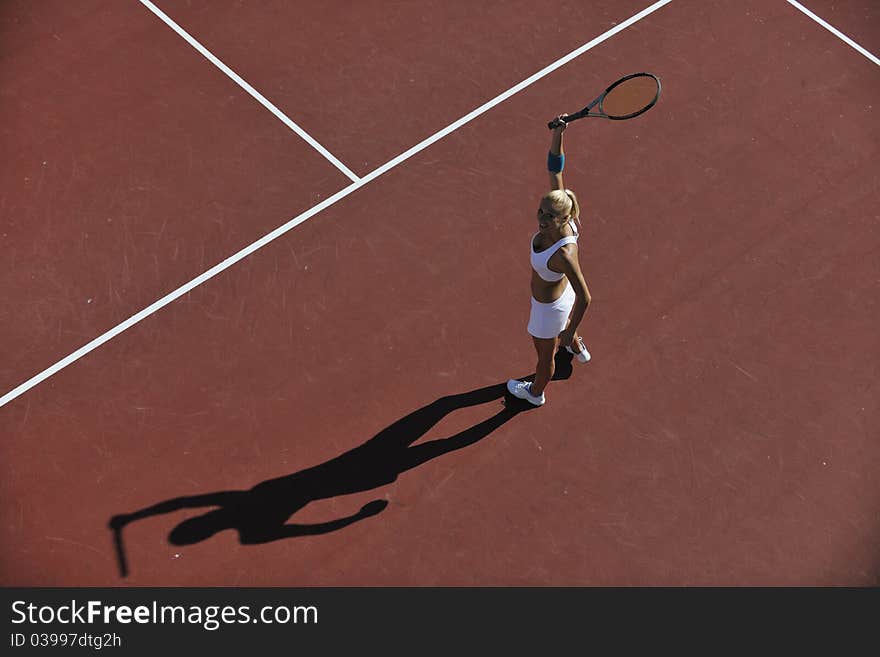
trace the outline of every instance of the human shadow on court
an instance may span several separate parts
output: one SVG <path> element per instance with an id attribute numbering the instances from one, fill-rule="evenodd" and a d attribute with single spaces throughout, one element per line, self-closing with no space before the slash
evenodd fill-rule
<path id="1" fill-rule="evenodd" d="M 231 490 L 173 498 L 131 513 L 112 516 L 108 526 L 113 530 L 120 573 L 124 578 L 128 571 L 121 529 L 136 520 L 189 508 L 218 507 L 180 523 L 169 533 L 169 542 L 174 545 L 188 545 L 202 541 L 225 529 L 236 529 L 242 544 L 259 544 L 286 538 L 329 533 L 379 513 L 388 505 L 385 500 L 373 500 L 353 514 L 326 522 L 309 524 L 288 523 L 289 518 L 312 501 L 371 490 L 394 482 L 400 474 L 439 456 L 474 444 L 521 412 L 535 407 L 527 402 L 510 396 L 504 382 L 472 391 L 442 397 L 396 421 L 366 442 L 324 463 L 284 476 L 264 481 L 247 490 Z M 502 409 L 488 419 L 446 438 L 413 445 L 448 414 L 456 410 L 502 399 L 504 403 Z M 571 371 L 571 357 L 557 356 L 557 378 L 569 378 Z"/>

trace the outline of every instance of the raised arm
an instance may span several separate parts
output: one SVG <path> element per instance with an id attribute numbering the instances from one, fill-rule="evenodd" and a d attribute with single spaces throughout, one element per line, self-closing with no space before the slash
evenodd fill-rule
<path id="1" fill-rule="evenodd" d="M 562 172 L 564 165 L 563 134 L 567 126 L 565 122 L 560 121 L 560 125 L 552 130 L 551 135 L 551 143 L 548 155 L 548 169 L 549 173 L 551 190 L 564 190 Z"/>

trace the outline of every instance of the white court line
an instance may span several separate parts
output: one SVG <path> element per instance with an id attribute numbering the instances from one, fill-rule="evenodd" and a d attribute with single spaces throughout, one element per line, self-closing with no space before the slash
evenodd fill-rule
<path id="1" fill-rule="evenodd" d="M 318 142 L 243 79 L 222 62 L 149 0 L 138 0 L 164 22 L 195 49 L 212 63 L 249 94 L 335 166 L 351 180 L 357 182 L 360 178 L 347 167 Z"/>
<path id="2" fill-rule="evenodd" d="M 880 66 L 880 59 L 854 41 L 831 25 L 795 0 L 787 0 L 789 4 L 793 6 L 827 30 L 856 50 L 876 64 Z"/>
<path id="3" fill-rule="evenodd" d="M 1 407 L 134 325 L 289 231 L 347 196 L 490 109 L 631 25 L 671 2 L 673 0 L 660 0 L 642 11 L 549 65 L 520 83 L 492 99 L 458 120 L 356 181 L 221 262 L 197 277 L 165 296 L 20 385 L 0 398 Z"/>

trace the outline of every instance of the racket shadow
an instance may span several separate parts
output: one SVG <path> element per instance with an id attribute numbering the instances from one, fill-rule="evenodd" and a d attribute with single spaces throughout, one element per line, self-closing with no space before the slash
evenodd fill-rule
<path id="1" fill-rule="evenodd" d="M 172 498 L 130 513 L 114 515 L 108 524 L 113 533 L 120 575 L 128 576 L 128 565 L 122 540 L 124 527 L 138 520 L 181 510 L 211 507 L 209 511 L 185 520 L 171 530 L 168 539 L 172 545 L 187 545 L 197 543 L 227 529 L 237 530 L 242 545 L 260 544 L 282 539 L 323 534 L 338 530 L 380 513 L 388 504 L 381 499 L 371 501 L 353 514 L 322 523 L 290 523 L 288 519 L 311 502 L 374 489 L 394 482 L 400 474 L 440 456 L 475 444 L 520 413 L 536 407 L 508 394 L 505 382 L 494 385 L 462 393 L 442 397 L 396 421 L 362 444 L 321 464 L 259 483 L 248 490 L 229 490 Z M 413 445 L 446 416 L 459 409 L 502 400 L 501 409 L 489 418 L 451 436 Z"/>

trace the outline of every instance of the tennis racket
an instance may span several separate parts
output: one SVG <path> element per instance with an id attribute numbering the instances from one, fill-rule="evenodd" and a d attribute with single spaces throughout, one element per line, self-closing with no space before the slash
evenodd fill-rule
<path id="1" fill-rule="evenodd" d="M 563 115 L 562 120 L 557 118 L 547 124 L 551 130 L 563 124 L 586 117 L 593 117 L 620 120 L 630 119 L 642 114 L 655 105 L 660 96 L 661 86 L 660 79 L 651 73 L 642 72 L 628 75 L 616 81 L 588 105 L 581 110 L 573 114 Z"/>

